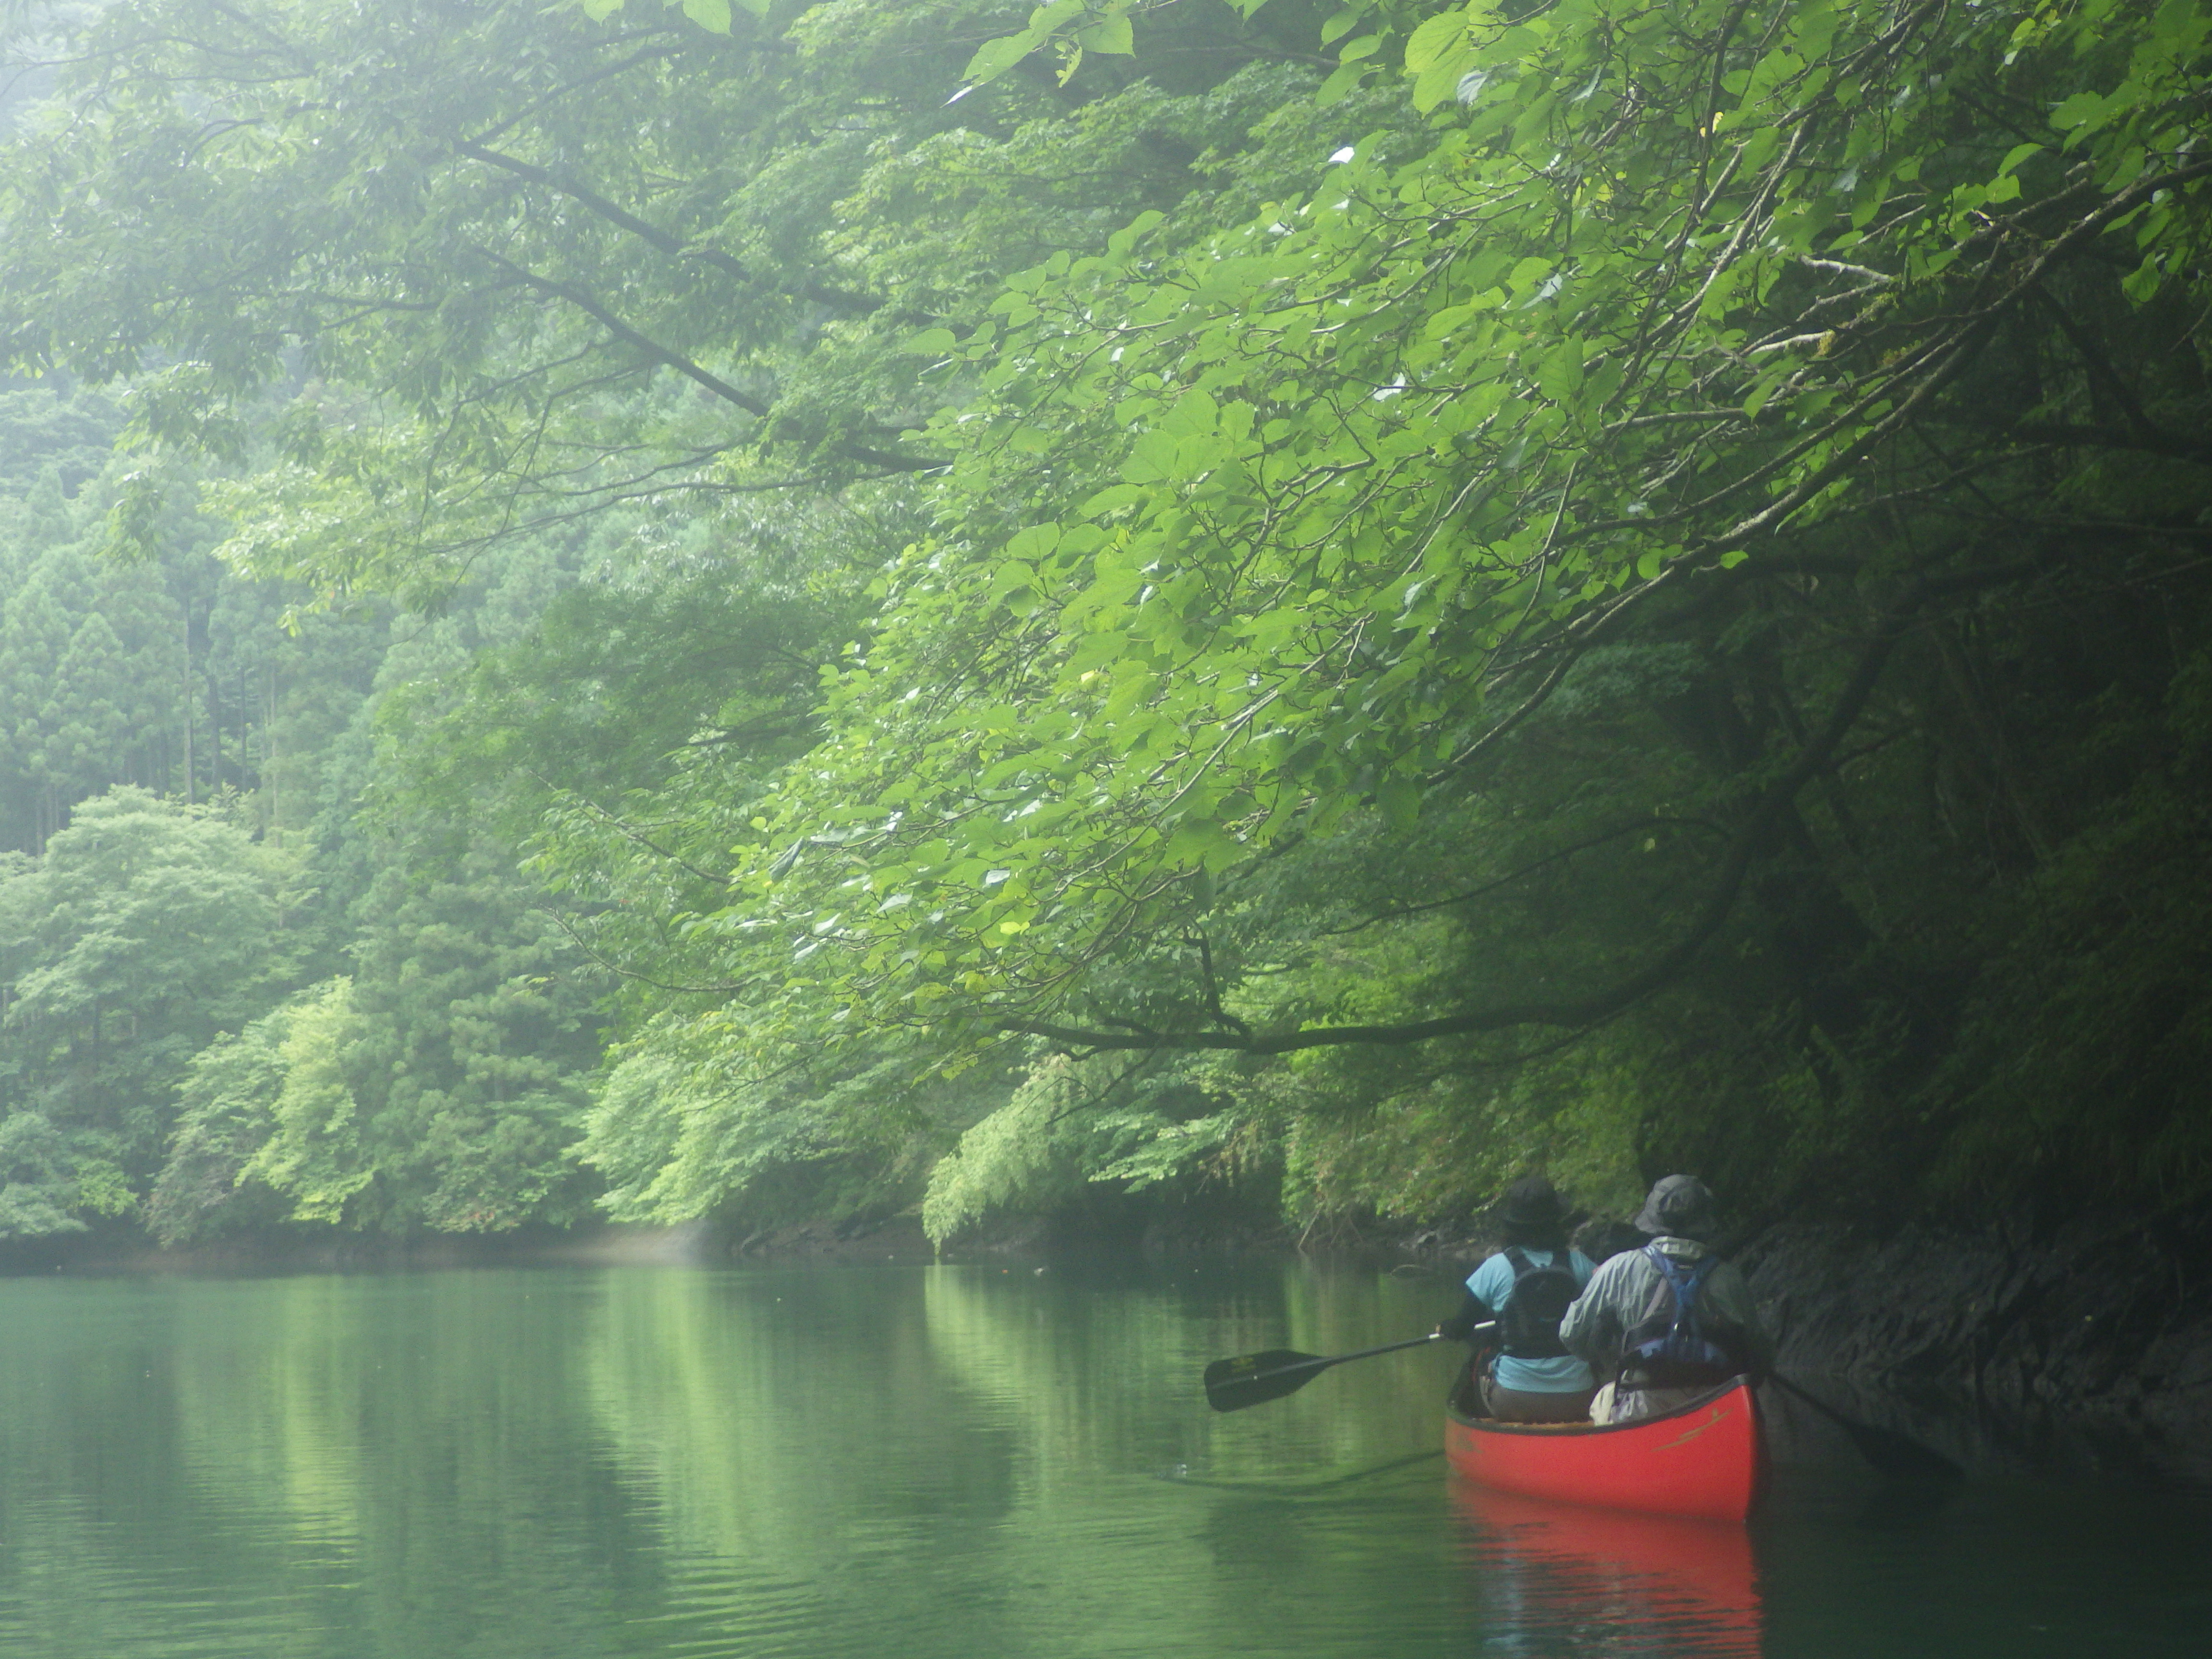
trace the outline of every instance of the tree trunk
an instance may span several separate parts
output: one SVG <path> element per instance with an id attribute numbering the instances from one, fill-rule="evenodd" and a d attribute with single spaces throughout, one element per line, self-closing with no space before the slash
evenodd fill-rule
<path id="1" fill-rule="evenodd" d="M 183 607 L 184 623 L 183 638 L 184 664 L 182 680 L 184 797 L 188 805 L 195 803 L 194 711 L 191 657 L 190 645 L 190 610 L 188 603 Z"/>

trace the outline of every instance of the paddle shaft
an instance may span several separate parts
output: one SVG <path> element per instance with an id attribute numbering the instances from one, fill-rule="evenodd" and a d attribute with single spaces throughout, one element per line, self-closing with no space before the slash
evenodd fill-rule
<path id="1" fill-rule="evenodd" d="M 1238 1411 L 1299 1390 L 1323 1370 L 1350 1361 L 1433 1344 L 1446 1340 L 1439 1332 L 1334 1356 L 1306 1355 L 1291 1351 L 1273 1351 L 1216 1361 L 1206 1369 L 1205 1387 L 1209 1404 L 1217 1411 Z"/>
<path id="2" fill-rule="evenodd" d="M 1862 1455 L 1887 1474 L 1949 1479 L 1963 1478 L 1965 1472 L 1956 1462 L 1907 1436 L 1854 1419 L 1778 1372 L 1769 1374 L 1771 1382 L 1842 1427 Z"/>
<path id="3" fill-rule="evenodd" d="M 1244 1380 L 1251 1382 L 1286 1376 L 1302 1370 L 1318 1371 L 1344 1363 L 1449 1340 L 1437 1331 L 1425 1335 L 1334 1356 L 1317 1357 L 1259 1373 Z M 1485 1322 L 1470 1328 L 1469 1334 L 1494 1328 L 1494 1322 Z"/>
<path id="4" fill-rule="evenodd" d="M 1856 1420 L 1779 1373 L 1771 1373 L 1769 1379 L 1784 1390 L 1841 1425 L 1847 1427 L 1861 1426 Z"/>
<path id="5" fill-rule="evenodd" d="M 1286 1375 L 1305 1370 L 1318 1370 L 1351 1361 L 1429 1344 L 1443 1340 L 1435 1332 L 1421 1336 L 1334 1356 L 1319 1357 L 1259 1374 L 1251 1380 Z"/>

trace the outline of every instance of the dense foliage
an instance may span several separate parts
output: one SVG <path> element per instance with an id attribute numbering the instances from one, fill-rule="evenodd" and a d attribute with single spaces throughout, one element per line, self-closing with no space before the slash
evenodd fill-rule
<path id="1" fill-rule="evenodd" d="M 1533 1160 L 1603 1203 L 1668 1163 L 1764 1206 L 2166 1200 L 2212 1180 L 2204 867 L 2211 835 L 2205 155 L 2212 7 L 2079 0 L 1269 4 L 890 5 L 343 9 L 310 0 L 137 0 L 94 13 L 0 185 L 0 331 L 15 363 L 122 389 L 137 451 L 104 523 L 110 563 L 58 564 L 19 590 L 117 594 L 19 607 L 54 662 L 118 664 L 198 639 L 118 575 L 216 514 L 230 588 L 303 640 L 373 591 L 448 616 L 367 690 L 350 777 L 386 839 L 325 830 L 353 976 L 277 969 L 144 1118 L 184 1124 L 155 1207 L 176 1237 L 219 1213 L 401 1229 L 567 1218 L 593 1181 L 627 1219 L 904 1203 L 927 1169 L 933 1232 L 1095 1191 L 1228 1189 L 1302 1219 L 1451 1212 Z M 147 674 L 92 666 L 145 703 L 69 696 L 18 749 L 28 850 L 108 783 L 174 787 L 176 716 Z M 64 489 L 41 472 L 18 516 L 27 562 Z M 556 957 L 621 984 L 586 1014 Z M 524 922 L 518 856 L 550 908 Z"/>
<path id="2" fill-rule="evenodd" d="M 395 629 L 387 613 L 311 613 L 288 633 L 279 618 L 298 594 L 228 574 L 207 552 L 213 526 L 175 518 L 151 562 L 123 566 L 101 556 L 103 512 L 125 489 L 106 451 L 113 410 L 90 395 L 7 394 L 17 454 L 44 461 L 7 507 L 10 581 L 0 615 L 15 714 L 0 744 L 15 848 L 0 869 L 0 1091 L 5 1091 L 4 1237 L 121 1225 L 135 1218 L 166 1242 L 324 1223 L 400 1232 L 499 1231 L 574 1217 L 589 1180 L 567 1154 L 581 1125 L 604 983 L 538 904 L 513 858 L 465 825 L 377 809 L 376 723 L 386 708 L 521 623 L 567 579 L 560 550 L 532 548 L 480 583 L 455 616 Z"/>

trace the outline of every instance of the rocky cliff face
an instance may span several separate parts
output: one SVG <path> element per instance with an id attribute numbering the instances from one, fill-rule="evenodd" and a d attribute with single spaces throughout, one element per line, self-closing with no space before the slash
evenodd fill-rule
<path id="1" fill-rule="evenodd" d="M 1740 1256 L 1779 1335 L 1783 1367 L 1802 1379 L 1832 1378 L 1850 1388 L 1863 1409 L 1883 1394 L 1927 1413 L 1910 1425 L 1924 1431 L 1948 1422 L 1947 1438 L 1965 1453 L 2212 1476 L 2212 1204 L 2200 1204 L 2153 1218 L 2081 1219 L 2039 1235 L 2026 1226 L 1966 1232 L 1919 1225 L 1882 1237 L 1836 1227 L 1778 1226 L 1747 1246 Z"/>

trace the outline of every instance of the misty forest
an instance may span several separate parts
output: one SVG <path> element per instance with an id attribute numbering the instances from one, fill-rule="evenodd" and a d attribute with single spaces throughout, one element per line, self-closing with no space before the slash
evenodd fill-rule
<path id="1" fill-rule="evenodd" d="M 727 0 L 63 1 L 7 8 L 0 167 L 0 1238 L 240 1250 L 703 1221 L 726 1239 L 916 1217 L 933 1242 L 1065 1226 L 1330 1238 L 1462 1220 L 1531 1168 L 1588 1208 L 1624 1214 L 1667 1169 L 1696 1169 L 1743 1218 L 2160 1211 L 2212 1195 L 2212 3 L 2191 0 Z"/>

